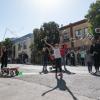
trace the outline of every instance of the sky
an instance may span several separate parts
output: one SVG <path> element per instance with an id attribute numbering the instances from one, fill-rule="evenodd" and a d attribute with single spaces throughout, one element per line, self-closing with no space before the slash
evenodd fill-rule
<path id="1" fill-rule="evenodd" d="M 33 29 L 38 28 L 40 28 L 43 23 L 45 22 L 54 21 L 60 25 L 61 27 L 61 24 L 66 25 L 70 23 L 71 23 L 84 19 L 84 16 L 87 14 L 90 4 L 96 1 L 97 0 L 0 0 L 0 41 L 1 41 L 6 38 L 19 37 L 33 32 Z M 4 35 L 5 34 L 7 35 Z"/>

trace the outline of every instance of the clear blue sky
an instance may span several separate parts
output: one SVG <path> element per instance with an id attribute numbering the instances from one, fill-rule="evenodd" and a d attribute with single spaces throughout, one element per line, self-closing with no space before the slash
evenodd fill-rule
<path id="1" fill-rule="evenodd" d="M 12 35 L 8 30 L 6 33 L 6 37 L 13 37 L 22 36 L 29 33 L 33 33 L 32 32 L 34 28 L 38 28 L 45 22 L 54 21 L 61 25 L 61 24 L 66 25 L 73 22 L 78 21 L 84 18 L 84 16 L 87 12 L 91 3 L 97 1 L 95 0 L 0 0 L 0 41 L 3 40 L 4 32 L 5 34 L 5 29 L 8 28 L 16 34 L 17 35 Z"/>

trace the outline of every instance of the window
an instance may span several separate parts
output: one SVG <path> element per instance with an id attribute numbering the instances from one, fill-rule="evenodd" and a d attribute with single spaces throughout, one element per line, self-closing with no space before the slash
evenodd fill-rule
<path id="1" fill-rule="evenodd" d="M 82 36 L 82 30 L 76 30 L 75 34 L 76 36 L 76 38 L 81 38 Z"/>
<path id="2" fill-rule="evenodd" d="M 88 28 L 84 28 L 82 29 L 76 30 L 75 34 L 76 36 L 76 38 L 84 38 L 88 33 Z"/>
<path id="3" fill-rule="evenodd" d="M 22 46 L 21 45 L 19 42 L 18 47 L 18 51 L 20 51 Z"/>
<path id="4" fill-rule="evenodd" d="M 88 28 L 84 28 L 85 34 L 89 33 L 88 32 Z"/>
<path id="5" fill-rule="evenodd" d="M 64 42 L 70 41 L 69 40 L 69 34 L 68 33 L 64 33 L 63 38 Z"/>
<path id="6" fill-rule="evenodd" d="M 25 40 L 23 43 L 23 49 L 27 49 L 27 46 Z"/>

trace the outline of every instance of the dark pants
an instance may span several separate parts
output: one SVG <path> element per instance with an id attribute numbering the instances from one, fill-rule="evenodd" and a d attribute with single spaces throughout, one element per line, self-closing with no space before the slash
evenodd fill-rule
<path id="1" fill-rule="evenodd" d="M 57 74 L 58 70 L 57 72 L 58 68 L 61 73 L 62 71 L 61 62 L 61 58 L 57 58 L 55 59 L 56 71 Z"/>
<path id="2" fill-rule="evenodd" d="M 88 64 L 88 69 L 89 73 L 92 72 L 92 63 L 90 62 L 86 63 Z"/>
<path id="3" fill-rule="evenodd" d="M 95 60 L 94 63 L 95 68 L 96 72 L 99 71 L 99 67 L 100 65 L 98 60 Z"/>
<path id="4" fill-rule="evenodd" d="M 85 59 L 83 58 L 81 58 L 81 65 L 84 66 L 85 66 Z"/>
<path id="5" fill-rule="evenodd" d="M 99 71 L 100 61 L 100 56 L 97 54 L 95 54 L 94 57 L 94 64 L 96 72 Z"/>
<path id="6" fill-rule="evenodd" d="M 1 59 L 1 69 L 5 67 L 7 67 L 7 59 Z"/>
<path id="7" fill-rule="evenodd" d="M 42 69 L 43 72 L 47 71 L 48 59 L 47 57 L 43 57 L 43 71 Z"/>
<path id="8" fill-rule="evenodd" d="M 73 58 L 69 59 L 71 60 L 71 65 L 75 66 L 75 59 Z"/>

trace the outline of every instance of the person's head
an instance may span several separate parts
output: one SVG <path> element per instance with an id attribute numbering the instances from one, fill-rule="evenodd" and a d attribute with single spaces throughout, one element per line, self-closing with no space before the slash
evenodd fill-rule
<path id="1" fill-rule="evenodd" d="M 64 48 L 64 43 L 62 46 L 61 44 L 61 48 Z"/>
<path id="2" fill-rule="evenodd" d="M 87 50 L 86 53 L 89 54 L 90 54 L 90 50 Z"/>
<path id="3" fill-rule="evenodd" d="M 6 47 L 4 45 L 2 48 L 3 51 L 6 51 Z"/>
<path id="4" fill-rule="evenodd" d="M 46 47 L 43 47 L 43 51 L 47 50 L 46 49 Z"/>
<path id="5" fill-rule="evenodd" d="M 55 48 L 59 48 L 59 44 L 57 42 L 55 45 Z"/>

